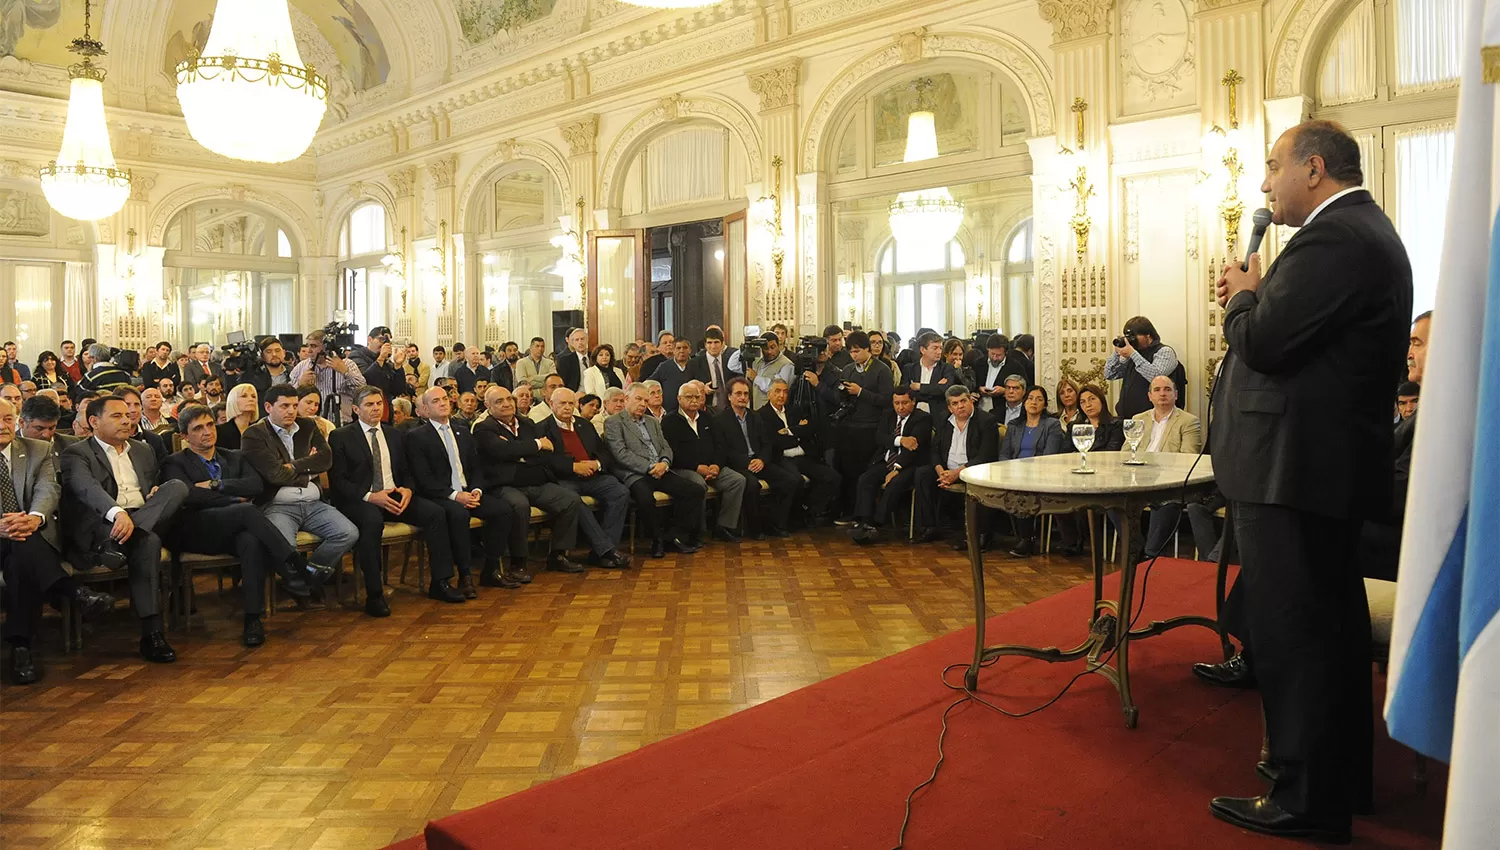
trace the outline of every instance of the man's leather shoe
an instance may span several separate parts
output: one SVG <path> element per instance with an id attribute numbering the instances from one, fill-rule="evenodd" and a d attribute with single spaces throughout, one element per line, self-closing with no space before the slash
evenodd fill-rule
<path id="1" fill-rule="evenodd" d="M 612 549 L 601 558 L 601 562 L 605 567 L 613 569 L 628 569 L 632 561 L 631 557 Z"/>
<path id="2" fill-rule="evenodd" d="M 263 624 L 260 616 L 247 616 L 244 623 L 242 642 L 245 647 L 254 648 L 263 645 L 265 641 L 265 633 Z"/>
<path id="3" fill-rule="evenodd" d="M 459 575 L 456 592 L 464 599 L 475 599 L 478 595 L 471 576 L 469 575 Z M 445 582 L 441 582 L 444 587 L 450 587 Z"/>
<path id="4" fill-rule="evenodd" d="M 20 685 L 32 684 L 40 680 L 42 676 L 41 666 L 37 658 L 29 647 L 15 646 L 12 649 L 12 657 L 10 678 L 13 684 Z"/>
<path id="5" fill-rule="evenodd" d="M 925 544 L 935 542 L 941 539 L 943 535 L 941 530 L 937 528 L 928 528 L 919 532 L 913 541 L 918 544 Z"/>
<path id="6" fill-rule="evenodd" d="M 527 567 L 527 560 L 523 557 L 515 557 L 507 559 L 502 569 L 514 580 L 522 584 L 528 584 L 533 581 L 533 577 Z"/>
<path id="7" fill-rule="evenodd" d="M 95 547 L 90 553 L 99 565 L 110 570 L 117 570 L 125 567 L 127 563 L 127 556 L 115 541 L 109 541 Z"/>
<path id="8" fill-rule="evenodd" d="M 177 658 L 175 651 L 167 642 L 162 632 L 155 631 L 141 638 L 140 645 L 140 654 L 144 660 L 155 663 L 174 663 Z"/>
<path id="9" fill-rule="evenodd" d="M 671 547 L 680 553 L 685 554 L 692 554 L 698 552 L 701 548 L 701 544 L 687 542 L 679 538 L 674 537 L 667 541 Z"/>
<path id="10" fill-rule="evenodd" d="M 1257 775 L 1265 781 L 1273 785 L 1280 777 L 1281 771 L 1280 766 L 1272 762 L 1263 760 L 1257 762 L 1255 770 Z"/>
<path id="11" fill-rule="evenodd" d="M 769 526 L 765 531 L 765 536 L 777 539 L 787 539 L 792 536 L 786 529 L 776 526 Z"/>
<path id="12" fill-rule="evenodd" d="M 497 567 L 483 571 L 480 581 L 480 586 L 513 589 L 520 587 L 522 583 Z"/>
<path id="13" fill-rule="evenodd" d="M 1327 843 L 1346 844 L 1352 840 L 1349 824 L 1293 814 L 1281 808 L 1267 795 L 1252 798 L 1215 797 L 1210 804 L 1210 812 L 1217 818 L 1238 827 L 1267 835 L 1291 838 L 1303 838 Z"/>
<path id="14" fill-rule="evenodd" d="M 379 595 L 368 596 L 364 609 L 367 614 L 373 617 L 381 618 L 391 616 L 391 611 L 389 605 L 383 594 Z"/>
<path id="15" fill-rule="evenodd" d="M 1204 663 L 1193 664 L 1192 673 L 1203 681 L 1217 686 L 1244 689 L 1255 687 L 1256 681 L 1250 664 L 1242 653 L 1238 653 L 1226 661 L 1214 664 Z"/>
<path id="16" fill-rule="evenodd" d="M 309 564 L 306 569 L 306 579 L 311 592 L 316 593 L 326 584 L 335 578 L 337 571 L 333 568 Z"/>
<path id="17" fill-rule="evenodd" d="M 723 542 L 730 543 L 738 543 L 742 541 L 741 536 L 731 529 L 721 526 L 716 526 L 712 533 L 713 539 Z"/>
<path id="18" fill-rule="evenodd" d="M 650 555 L 652 559 L 661 559 L 665 557 L 666 553 L 666 542 L 662 539 L 654 539 L 652 543 Z"/>
<path id="19" fill-rule="evenodd" d="M 96 592 L 83 585 L 77 585 L 74 590 L 73 597 L 74 604 L 81 617 L 85 621 L 91 621 L 97 619 L 115 608 L 116 599 L 108 593 Z"/>
<path id="20" fill-rule="evenodd" d="M 1024 538 L 1013 548 L 1008 553 L 1015 557 L 1029 557 L 1037 554 L 1036 546 L 1034 540 L 1030 538 Z"/>
<path id="21" fill-rule="evenodd" d="M 547 562 L 546 569 L 571 574 L 585 573 L 586 568 L 569 560 L 565 552 L 555 551 L 550 553 Z"/>
<path id="22" fill-rule="evenodd" d="M 433 580 L 431 583 L 427 594 L 429 598 L 446 603 L 462 603 L 466 601 L 466 594 L 442 581 Z M 472 589 L 472 580 L 468 584 Z"/>

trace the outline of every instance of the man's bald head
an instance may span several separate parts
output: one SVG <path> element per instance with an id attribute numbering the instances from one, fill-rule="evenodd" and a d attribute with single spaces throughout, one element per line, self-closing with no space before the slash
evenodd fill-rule
<path id="1" fill-rule="evenodd" d="M 1159 416 L 1170 412 L 1175 406 L 1177 399 L 1176 385 L 1169 376 L 1160 375 L 1152 379 L 1149 390 L 1149 398 Z"/>
<path id="2" fill-rule="evenodd" d="M 485 408 L 491 416 L 503 422 L 508 423 L 514 418 L 516 410 L 514 397 L 510 390 L 502 386 L 494 385 L 487 389 L 484 396 Z"/>
<path id="3" fill-rule="evenodd" d="M 420 400 L 419 413 L 425 418 L 445 423 L 451 414 L 451 405 L 446 389 L 435 387 L 423 393 Z"/>
<path id="4" fill-rule="evenodd" d="M 554 418 L 565 423 L 571 422 L 576 409 L 577 394 L 572 390 L 564 387 L 554 391 L 550 405 Z"/>

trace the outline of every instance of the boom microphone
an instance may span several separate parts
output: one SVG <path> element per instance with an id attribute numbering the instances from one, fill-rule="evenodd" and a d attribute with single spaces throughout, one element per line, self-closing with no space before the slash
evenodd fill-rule
<path id="1" fill-rule="evenodd" d="M 1247 248 L 1246 258 L 1241 267 L 1241 271 L 1248 271 L 1248 257 L 1257 252 L 1265 234 L 1267 227 L 1272 223 L 1272 212 L 1266 208 L 1259 208 L 1253 214 L 1253 228 Z"/>

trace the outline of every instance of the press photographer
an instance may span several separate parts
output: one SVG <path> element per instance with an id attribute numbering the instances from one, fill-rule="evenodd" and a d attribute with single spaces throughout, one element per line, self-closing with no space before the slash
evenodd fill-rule
<path id="1" fill-rule="evenodd" d="M 370 330 L 367 336 L 367 345 L 350 347 L 348 356 L 359 369 L 367 385 L 382 389 L 387 400 L 412 393 L 406 382 L 405 369 L 407 350 L 405 346 L 393 346 L 390 327 L 379 326 Z M 390 409 L 387 404 L 385 416 L 389 421 Z"/>
<path id="2" fill-rule="evenodd" d="M 322 398 L 321 415 L 336 425 L 350 419 L 355 391 L 366 384 L 362 371 L 346 354 L 353 345 L 353 332 L 358 326 L 340 322 L 332 322 L 323 328 L 310 332 L 305 339 L 309 358 L 297 364 L 292 370 L 291 381 L 296 386 L 316 386 Z"/>
<path id="3" fill-rule="evenodd" d="M 745 375 L 752 383 L 752 407 L 757 410 L 766 404 L 773 381 L 782 380 L 790 387 L 794 382 L 795 370 L 793 362 L 784 354 L 779 336 L 774 331 L 765 333 L 758 340 L 748 340 L 741 348 L 741 361 L 752 364 Z"/>
<path id="4" fill-rule="evenodd" d="M 257 392 L 257 398 L 266 398 L 268 389 L 273 385 L 291 383 L 291 368 L 285 364 L 286 356 L 284 347 L 278 338 L 273 336 L 266 336 L 261 339 L 258 347 L 259 353 L 258 360 L 242 372 L 238 383 L 253 385 Z"/>
<path id="5" fill-rule="evenodd" d="M 1126 321 L 1123 335 L 1113 340 L 1114 351 L 1105 366 L 1105 377 L 1111 380 L 1124 379 L 1116 409 L 1119 419 L 1128 419 L 1153 407 L 1149 397 L 1150 382 L 1156 377 L 1163 375 L 1171 377 L 1177 388 L 1179 401 L 1184 398 L 1186 376 L 1174 349 L 1162 343 L 1153 323 L 1141 315 Z"/>
<path id="6" fill-rule="evenodd" d="M 890 406 L 894 380 L 890 370 L 872 362 L 869 337 L 864 331 L 857 331 L 849 334 L 845 342 L 852 362 L 841 371 L 831 371 L 825 368 L 825 379 L 818 382 L 821 397 L 827 402 L 833 400 L 835 425 L 833 431 L 835 439 L 836 464 L 841 475 L 845 494 L 838 502 L 847 510 L 854 505 L 854 487 L 876 450 L 876 431 L 886 409 Z"/>

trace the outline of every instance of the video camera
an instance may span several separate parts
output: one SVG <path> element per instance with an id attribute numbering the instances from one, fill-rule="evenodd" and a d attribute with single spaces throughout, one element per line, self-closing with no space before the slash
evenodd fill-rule
<path id="1" fill-rule="evenodd" d="M 816 372 L 820 355 L 826 350 L 828 345 L 827 340 L 820 336 L 801 336 L 798 342 L 796 350 L 792 358 L 795 366 L 795 374 L 799 375 L 804 372 Z"/>
<path id="2" fill-rule="evenodd" d="M 357 344 L 354 332 L 359 330 L 359 325 L 350 322 L 335 320 L 324 326 L 324 349 L 325 353 L 341 358 L 346 357 L 348 350 Z"/>
<path id="3" fill-rule="evenodd" d="M 741 361 L 741 368 L 751 368 L 756 361 L 763 358 L 766 340 L 762 339 L 760 325 L 750 325 L 743 328 L 745 338 L 738 348 Z"/>
<path id="4" fill-rule="evenodd" d="M 234 331 L 227 334 L 227 344 L 221 346 L 220 350 L 223 354 L 221 360 L 224 370 L 232 372 L 243 372 L 250 368 L 258 359 L 258 348 L 253 340 L 247 339 L 245 331 Z"/>

